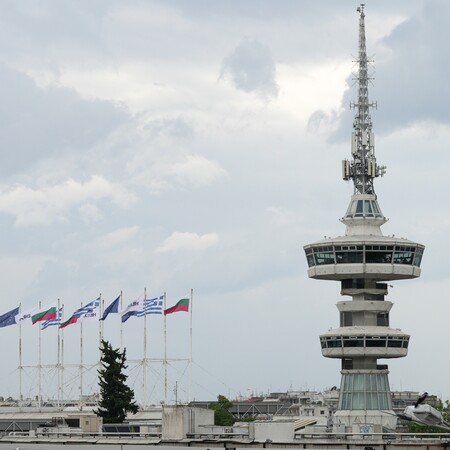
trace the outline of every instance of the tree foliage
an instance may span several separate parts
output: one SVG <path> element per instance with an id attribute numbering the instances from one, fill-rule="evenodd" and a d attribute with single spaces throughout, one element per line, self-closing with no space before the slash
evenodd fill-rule
<path id="1" fill-rule="evenodd" d="M 214 410 L 214 421 L 215 425 L 226 426 L 232 426 L 235 422 L 235 418 L 229 410 L 233 406 L 231 402 L 223 395 L 219 395 L 217 398 L 217 402 L 210 403 L 208 408 Z"/>
<path id="2" fill-rule="evenodd" d="M 124 372 L 127 367 L 125 364 L 126 360 L 126 350 L 113 349 L 109 342 L 102 340 L 101 345 L 101 369 L 98 370 L 100 391 L 100 399 L 96 413 L 99 416 L 103 418 L 104 423 L 122 423 L 125 419 L 127 412 L 137 413 L 138 407 L 134 400 L 134 391 L 126 384 L 127 376 Z"/>

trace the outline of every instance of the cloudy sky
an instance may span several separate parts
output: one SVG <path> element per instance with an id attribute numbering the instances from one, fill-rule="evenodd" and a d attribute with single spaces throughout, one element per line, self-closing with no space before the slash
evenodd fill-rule
<path id="1" fill-rule="evenodd" d="M 122 290 L 125 304 L 141 296 L 145 287 L 151 297 L 166 292 L 170 306 L 194 289 L 193 340 L 193 398 L 204 399 L 298 389 L 321 389 L 340 384 L 340 361 L 322 358 L 318 335 L 338 324 L 339 283 L 308 279 L 302 246 L 328 236 L 342 235 L 345 227 L 337 220 L 345 213 L 353 187 L 340 179 L 340 160 L 349 157 L 352 114 L 347 107 L 356 94 L 352 79 L 358 34 L 357 1 L 237 0 L 214 2 L 203 0 L 57 1 L 3 0 L 0 23 L 0 257 L 2 311 L 60 300 L 68 313 L 101 294 L 107 304 Z M 384 215 L 391 218 L 382 230 L 426 245 L 420 280 L 396 282 L 387 299 L 394 301 L 390 324 L 412 334 L 408 358 L 389 362 L 391 389 L 425 391 L 450 399 L 450 364 L 445 348 L 450 336 L 450 306 L 446 300 L 450 285 L 448 266 L 450 211 L 444 199 L 449 191 L 450 139 L 448 19 L 450 4 L 443 0 L 381 0 L 366 3 L 367 49 L 375 62 L 370 97 L 379 103 L 373 115 L 378 163 L 388 165 L 387 175 L 374 184 Z M 0 329 L 3 344 L 0 395 L 18 397 L 18 326 Z M 161 317 L 152 317 L 147 320 L 148 356 L 155 359 L 148 372 L 148 401 L 161 401 L 163 341 Z M 167 317 L 168 357 L 182 359 L 189 356 L 189 316 L 182 313 Z M 123 326 L 123 338 L 131 361 L 143 357 L 143 320 L 132 319 Z M 169 401 L 174 400 L 173 387 L 179 381 L 178 399 L 187 399 L 187 370 L 183 361 L 172 361 L 169 368 Z M 23 330 L 23 365 L 38 363 L 38 331 L 31 327 Z M 65 331 L 65 364 L 79 365 L 79 324 Z M 85 326 L 84 363 L 93 363 L 98 355 L 98 328 Z M 55 364 L 56 329 L 42 332 L 42 363 Z M 29 367 L 24 372 L 23 395 L 37 395 L 37 373 Z M 120 346 L 120 326 L 117 316 L 105 322 L 105 337 Z M 130 361 L 130 376 L 138 397 L 142 399 L 142 367 Z M 76 374 L 66 370 L 64 391 L 74 398 L 79 394 Z M 49 367 L 44 377 L 44 396 L 54 396 L 55 375 Z M 83 393 L 96 392 L 95 369 L 86 370 Z"/>

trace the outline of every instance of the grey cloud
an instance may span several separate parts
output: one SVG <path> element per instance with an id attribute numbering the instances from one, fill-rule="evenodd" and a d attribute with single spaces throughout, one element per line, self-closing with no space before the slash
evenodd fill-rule
<path id="1" fill-rule="evenodd" d="M 447 19 L 450 14 L 450 3 L 435 0 L 425 3 L 421 10 L 395 28 L 391 34 L 380 43 L 389 50 L 390 58 L 384 62 L 377 63 L 375 55 L 375 69 L 371 69 L 374 75 L 373 85 L 369 87 L 369 96 L 371 101 L 377 101 L 378 109 L 371 112 L 375 132 L 388 133 L 415 123 L 430 121 L 438 123 L 450 123 L 450 91 L 447 87 L 450 74 L 450 56 L 445 47 L 450 38 L 450 31 L 447 26 Z M 347 78 L 347 88 L 343 95 L 342 106 L 346 111 L 340 116 L 340 124 L 332 138 L 338 140 L 347 139 L 350 132 L 354 111 L 349 110 L 349 103 L 355 100 L 356 92 L 352 75 Z M 371 55 L 371 43 L 368 42 L 368 54 Z M 309 120 L 314 122 L 314 114 Z"/>
<path id="2" fill-rule="evenodd" d="M 222 66 L 222 75 L 229 75 L 235 87 L 246 92 L 256 92 L 266 97 L 277 97 L 279 89 L 275 79 L 276 71 L 276 66 L 269 48 L 261 43 L 256 41 L 246 41 L 237 46 L 229 56 L 224 59 Z"/>
<path id="3" fill-rule="evenodd" d="M 128 119 L 127 113 L 108 102 L 95 100 L 84 100 L 71 90 L 64 88 L 50 87 L 43 89 L 38 88 L 34 82 L 25 75 L 0 65 L 0 123 L 0 147 L 4 150 L 0 157 L 0 173 L 12 173 L 25 170 L 39 160 L 64 152 L 77 151 L 84 151 L 106 136 L 120 124 Z"/>

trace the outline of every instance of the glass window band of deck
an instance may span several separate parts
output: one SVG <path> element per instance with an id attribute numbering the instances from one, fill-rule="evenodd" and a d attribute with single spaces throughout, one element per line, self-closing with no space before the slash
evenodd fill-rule
<path id="1" fill-rule="evenodd" d="M 402 348 L 407 349 L 409 344 L 409 337 L 407 336 L 398 337 L 374 336 L 326 336 L 320 338 L 321 346 L 322 349 L 329 348 L 353 348 L 357 347 L 362 348 Z"/>
<path id="2" fill-rule="evenodd" d="M 376 217 L 383 218 L 382 214 L 377 201 L 376 200 L 361 199 L 357 200 L 352 200 L 345 215 L 346 218 L 357 217 Z"/>
<path id="3" fill-rule="evenodd" d="M 305 249 L 308 265 L 310 267 L 318 265 L 339 264 L 365 263 L 384 264 L 402 264 L 420 267 L 424 249 L 423 247 L 415 246 L 393 245 L 372 245 L 367 244 L 363 245 L 322 245 Z"/>
<path id="4" fill-rule="evenodd" d="M 364 373 L 343 373 L 341 383 L 341 392 L 338 405 L 338 410 L 391 410 L 392 408 L 388 378 L 387 373 L 378 373 L 374 374 Z"/>

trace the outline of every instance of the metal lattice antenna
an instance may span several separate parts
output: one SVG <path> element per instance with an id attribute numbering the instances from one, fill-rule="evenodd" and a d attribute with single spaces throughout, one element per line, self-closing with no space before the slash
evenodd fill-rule
<path id="1" fill-rule="evenodd" d="M 352 179 L 354 183 L 354 193 L 367 194 L 374 194 L 373 178 L 384 175 L 385 171 L 385 166 L 378 166 L 376 162 L 374 144 L 374 135 L 372 132 L 372 123 L 369 108 L 377 106 L 375 102 L 370 104 L 368 94 L 368 86 L 370 78 L 368 72 L 368 60 L 366 51 L 364 3 L 356 9 L 360 15 L 359 22 L 359 49 L 357 62 L 358 64 L 358 72 L 355 78 L 358 85 L 358 96 L 357 101 L 350 104 L 350 107 L 357 111 L 354 119 L 351 148 L 353 161 L 343 160 L 343 177 L 346 181 Z"/>

